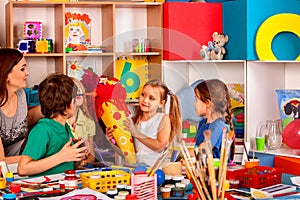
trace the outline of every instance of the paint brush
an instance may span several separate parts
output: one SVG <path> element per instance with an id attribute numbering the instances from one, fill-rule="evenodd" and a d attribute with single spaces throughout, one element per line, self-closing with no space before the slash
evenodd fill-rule
<path id="1" fill-rule="evenodd" d="M 243 146 L 246 154 L 247 160 L 248 161 L 250 161 L 250 157 L 247 151 L 247 149 L 245 143 L 246 142 L 243 142 Z"/>
<path id="2" fill-rule="evenodd" d="M 208 168 L 210 179 L 211 191 L 213 199 L 213 200 L 217 200 L 216 184 L 216 180 L 214 166 L 214 162 L 212 152 L 212 146 L 210 138 L 211 136 L 211 131 L 209 130 L 205 130 L 204 133 L 206 147 L 207 155 L 207 160 Z"/>
<path id="3" fill-rule="evenodd" d="M 156 171 L 160 166 L 164 160 L 165 160 L 169 153 L 168 148 L 169 150 L 169 145 L 168 145 L 161 154 L 152 167 L 149 173 L 148 174 L 149 177 L 154 175 Z"/>
<path id="4" fill-rule="evenodd" d="M 204 193 L 203 194 L 201 183 L 200 185 L 198 178 L 197 180 L 195 169 L 194 169 L 192 164 L 190 158 L 189 152 L 186 147 L 184 141 L 181 142 L 183 143 L 179 145 L 180 147 L 180 149 L 184 158 L 185 164 L 186 162 L 186 167 L 187 171 L 190 175 L 194 184 L 195 184 L 196 190 L 199 195 L 200 198 L 202 199 L 206 199 Z"/>

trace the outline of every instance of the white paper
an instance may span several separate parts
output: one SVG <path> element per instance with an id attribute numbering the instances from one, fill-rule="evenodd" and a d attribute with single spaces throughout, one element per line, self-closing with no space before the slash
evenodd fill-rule
<path id="1" fill-rule="evenodd" d="M 97 200 L 114 200 L 110 198 L 104 194 L 93 190 L 89 188 L 85 188 L 83 189 L 75 190 L 69 193 L 62 196 L 56 197 L 42 197 L 38 199 L 47 200 L 58 200 L 65 197 L 68 197 L 76 195 L 83 194 L 95 195 L 97 198 Z"/>

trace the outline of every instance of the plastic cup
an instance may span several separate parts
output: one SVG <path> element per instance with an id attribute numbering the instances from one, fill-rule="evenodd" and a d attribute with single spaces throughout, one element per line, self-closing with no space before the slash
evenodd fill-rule
<path id="1" fill-rule="evenodd" d="M 258 159 L 250 159 L 249 161 L 245 161 L 245 168 L 250 168 L 254 167 L 259 166 L 260 160 Z"/>
<path id="2" fill-rule="evenodd" d="M 265 137 L 256 137 L 256 149 L 259 151 L 264 151 L 265 141 Z"/>

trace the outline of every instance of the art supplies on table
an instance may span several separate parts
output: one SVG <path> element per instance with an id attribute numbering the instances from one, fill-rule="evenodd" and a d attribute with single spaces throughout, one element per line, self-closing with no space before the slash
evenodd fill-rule
<path id="1" fill-rule="evenodd" d="M 251 199 L 251 193 L 243 190 L 235 189 L 228 189 L 230 190 L 226 190 L 226 193 L 230 195 L 234 198 L 242 200 L 247 200 Z"/>
<path id="2" fill-rule="evenodd" d="M 297 195 L 297 198 L 292 198 L 295 199 L 299 199 L 298 197 L 300 193 L 295 190 L 287 192 L 283 192 L 286 191 L 290 190 L 288 189 L 284 189 L 279 193 L 272 193 L 273 190 L 273 192 L 278 189 L 272 189 L 272 187 L 268 187 L 268 189 L 263 191 L 264 190 L 260 189 L 250 188 L 251 196 L 255 199 L 273 199 L 281 197 L 289 197 L 295 195 Z M 276 188 L 278 186 L 279 189 L 281 187 L 284 188 L 289 185 L 279 184 L 274 188 Z M 270 193 L 268 192 L 266 191 L 270 191 Z M 295 186 L 290 186 L 293 187 Z"/>
<path id="3" fill-rule="evenodd" d="M 262 191 L 268 192 L 268 193 L 273 195 L 278 194 L 286 193 L 288 192 L 292 192 L 296 191 L 296 186 L 289 185 L 283 184 L 276 184 L 278 185 L 268 186 L 270 187 L 266 187 L 259 189 Z"/>
<path id="4" fill-rule="evenodd" d="M 148 176 L 148 174 L 144 173 L 146 174 L 133 174 L 131 175 L 131 179 L 132 191 L 131 189 L 132 194 L 133 194 L 137 195 L 138 199 L 157 199 L 157 177 L 155 173 L 153 176 Z"/>

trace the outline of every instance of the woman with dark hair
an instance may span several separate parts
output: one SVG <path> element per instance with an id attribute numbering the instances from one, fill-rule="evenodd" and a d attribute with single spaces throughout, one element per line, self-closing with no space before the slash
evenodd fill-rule
<path id="1" fill-rule="evenodd" d="M 29 74 L 29 72 L 26 66 L 26 61 L 22 53 L 15 49 L 9 48 L 0 48 L 0 161 L 5 161 L 7 164 L 16 163 L 18 162 L 20 158 L 19 154 L 20 154 L 21 147 L 28 133 L 28 128 L 32 119 L 41 116 L 36 114 L 33 118 L 29 117 L 34 115 L 29 114 L 26 99 L 26 95 L 23 89 L 26 87 L 26 79 Z M 38 106 L 30 111 L 31 113 L 35 113 L 40 110 Z"/>

